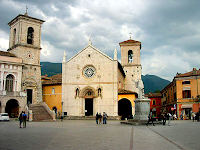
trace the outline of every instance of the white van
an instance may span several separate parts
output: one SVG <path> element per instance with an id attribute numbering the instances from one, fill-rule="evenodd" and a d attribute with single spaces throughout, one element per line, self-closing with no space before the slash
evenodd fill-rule
<path id="1" fill-rule="evenodd" d="M 0 121 L 9 121 L 9 117 L 8 113 L 0 113 Z"/>

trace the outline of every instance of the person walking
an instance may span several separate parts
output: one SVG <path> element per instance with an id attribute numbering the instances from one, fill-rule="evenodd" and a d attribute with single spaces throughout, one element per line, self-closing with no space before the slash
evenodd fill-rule
<path id="1" fill-rule="evenodd" d="M 98 116 L 99 122 L 99 124 L 101 124 L 102 116 L 100 112 Z"/>
<path id="2" fill-rule="evenodd" d="M 148 117 L 148 122 L 145 124 L 148 125 L 150 121 L 152 121 L 152 125 L 155 126 L 155 124 L 153 122 L 153 116 L 152 111 L 151 109 Z"/>
<path id="3" fill-rule="evenodd" d="M 168 126 L 170 126 L 170 122 L 172 117 L 171 113 L 168 113 L 169 119 Z"/>
<path id="4" fill-rule="evenodd" d="M 23 119 L 23 128 L 26 128 L 26 123 L 27 115 L 24 110 L 22 117 Z"/>
<path id="5" fill-rule="evenodd" d="M 107 124 L 107 115 L 104 111 L 103 114 L 103 124 Z"/>
<path id="6" fill-rule="evenodd" d="M 23 121 L 22 114 L 23 116 L 23 110 L 20 114 L 18 120 L 19 118 L 19 121 L 20 125 L 19 123 L 20 127 L 18 128 L 22 128 L 21 125 Z"/>
<path id="7" fill-rule="evenodd" d="M 163 124 L 164 125 L 165 125 L 167 117 L 167 113 L 166 110 L 163 114 L 162 112 Z"/>
<path id="8" fill-rule="evenodd" d="M 195 112 L 192 112 L 192 118 L 194 123 L 195 118 L 196 114 L 195 116 Z"/>
<path id="9" fill-rule="evenodd" d="M 95 118 L 96 118 L 96 122 L 98 125 L 98 112 L 97 112 Z"/>
<path id="10" fill-rule="evenodd" d="M 199 112 L 196 113 L 196 119 L 198 123 L 199 121 Z"/>

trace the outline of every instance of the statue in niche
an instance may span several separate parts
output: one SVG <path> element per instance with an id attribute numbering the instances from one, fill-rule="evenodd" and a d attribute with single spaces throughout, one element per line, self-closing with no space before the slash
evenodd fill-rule
<path id="1" fill-rule="evenodd" d="M 98 88 L 98 96 L 102 97 L 101 96 L 101 88 Z"/>
<path id="2" fill-rule="evenodd" d="M 78 97 L 79 97 L 79 93 L 80 93 L 79 89 L 77 87 L 76 92 L 75 98 Z"/>

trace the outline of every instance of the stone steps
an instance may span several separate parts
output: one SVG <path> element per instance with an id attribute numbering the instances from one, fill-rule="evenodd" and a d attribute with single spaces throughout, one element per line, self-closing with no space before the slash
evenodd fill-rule
<path id="1" fill-rule="evenodd" d="M 32 110 L 33 117 L 33 121 L 53 121 L 53 118 L 52 117 L 48 112 L 43 105 L 30 105 L 29 108 L 29 110 Z"/>

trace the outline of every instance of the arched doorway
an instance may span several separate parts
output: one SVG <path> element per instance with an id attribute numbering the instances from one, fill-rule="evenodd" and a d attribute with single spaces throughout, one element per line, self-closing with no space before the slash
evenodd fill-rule
<path id="1" fill-rule="evenodd" d="M 18 117 L 19 111 L 19 105 L 17 100 L 13 99 L 9 100 L 6 104 L 5 112 L 9 114 L 10 117 L 14 118 Z"/>
<path id="2" fill-rule="evenodd" d="M 57 119 L 57 109 L 54 105 L 53 110 L 55 112 L 56 116 Z"/>
<path id="3" fill-rule="evenodd" d="M 79 95 L 79 97 L 86 99 L 85 100 L 85 105 L 82 105 L 85 107 L 83 107 L 85 114 L 85 116 L 92 116 L 94 115 L 93 113 L 97 110 L 95 109 L 96 103 L 94 100 L 94 98 L 98 97 L 97 89 L 96 91 L 93 87 L 88 86 L 82 89 Z"/>
<path id="4" fill-rule="evenodd" d="M 92 116 L 93 114 L 93 91 L 92 90 L 88 90 L 85 96 L 85 116 Z"/>
<path id="5" fill-rule="evenodd" d="M 127 99 L 122 99 L 118 101 L 118 115 L 123 117 L 120 119 L 125 120 L 125 118 L 129 119 L 132 118 L 132 107 L 131 102 Z"/>

